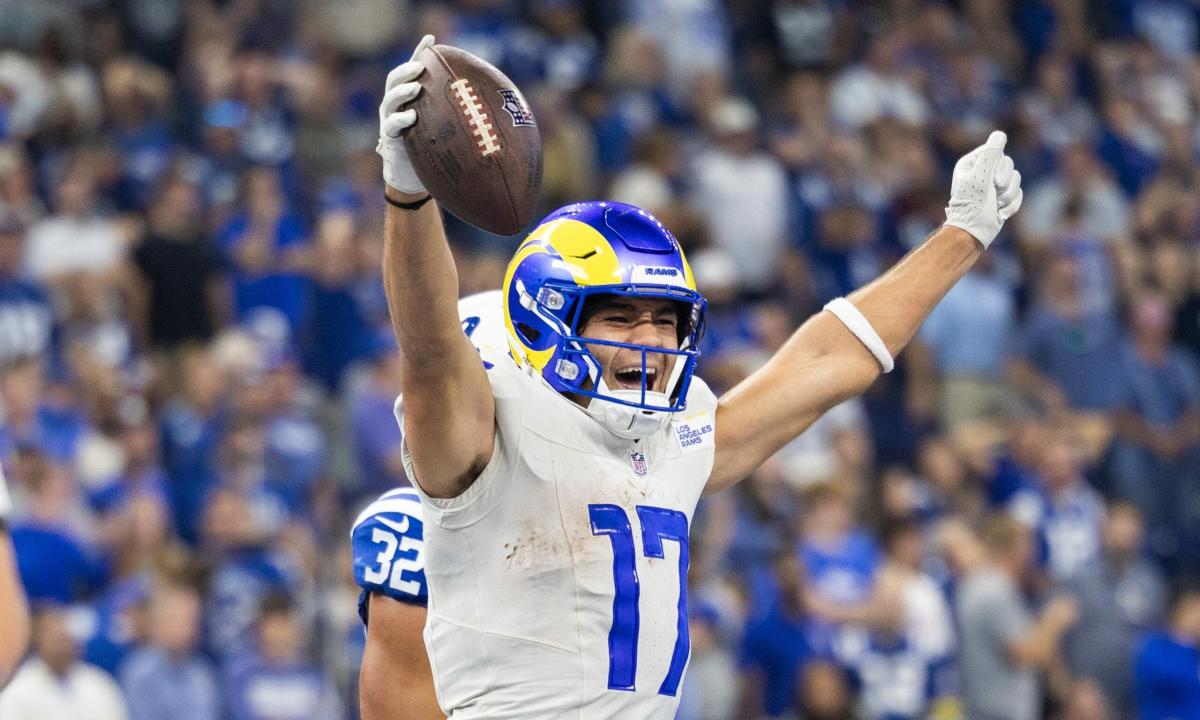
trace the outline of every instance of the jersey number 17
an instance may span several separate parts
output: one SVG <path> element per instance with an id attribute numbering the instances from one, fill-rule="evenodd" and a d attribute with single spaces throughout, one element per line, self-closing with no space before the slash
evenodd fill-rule
<path id="1" fill-rule="evenodd" d="M 622 507 L 612 504 L 590 504 L 589 511 L 592 534 L 609 536 L 614 555 L 613 565 L 615 593 L 613 604 L 613 620 L 608 639 L 609 659 L 608 687 L 613 690 L 634 691 L 635 685 L 640 614 L 639 608 L 640 588 L 637 572 L 633 531 L 628 514 Z M 687 591 L 686 578 L 689 562 L 687 516 L 680 511 L 640 505 L 635 508 L 641 525 L 643 554 L 651 558 L 664 558 L 664 540 L 679 542 L 679 589 L 677 635 L 668 672 L 657 692 L 662 695 L 676 696 L 690 650 L 690 641 L 687 614 Z"/>

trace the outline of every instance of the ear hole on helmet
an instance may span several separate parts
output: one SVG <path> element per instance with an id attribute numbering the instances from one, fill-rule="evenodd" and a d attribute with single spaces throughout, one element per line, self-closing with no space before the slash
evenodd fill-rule
<path id="1" fill-rule="evenodd" d="M 516 323 L 516 329 L 527 343 L 532 343 L 537 342 L 541 335 L 540 331 L 525 323 Z"/>

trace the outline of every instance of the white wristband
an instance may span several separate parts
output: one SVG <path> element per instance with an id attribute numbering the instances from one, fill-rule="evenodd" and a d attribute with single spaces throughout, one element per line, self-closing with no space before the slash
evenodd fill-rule
<path id="1" fill-rule="evenodd" d="M 894 359 L 885 344 L 867 318 L 846 298 L 842 297 L 833 300 L 825 305 L 824 309 L 829 311 L 843 323 L 874 356 L 882 368 L 883 373 L 890 373 L 894 367 Z"/>
<path id="2" fill-rule="evenodd" d="M 10 516 L 12 509 L 12 504 L 2 467 L 0 467 L 0 520 L 6 520 Z"/>

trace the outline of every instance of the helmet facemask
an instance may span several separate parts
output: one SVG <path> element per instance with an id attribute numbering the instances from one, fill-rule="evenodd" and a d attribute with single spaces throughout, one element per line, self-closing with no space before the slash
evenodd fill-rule
<path id="1" fill-rule="evenodd" d="M 673 413 L 683 411 L 695 367 L 706 308 L 678 242 L 660 222 L 644 210 L 622 203 L 602 201 L 571 204 L 551 213 L 532 232 L 510 261 L 503 289 L 506 320 L 512 354 L 517 363 L 557 393 L 568 397 L 615 434 L 630 439 L 642 438 L 665 427 Z M 668 343 L 661 333 L 654 344 L 673 344 L 669 349 L 581 335 L 588 302 L 601 296 L 666 300 L 682 307 L 677 343 Z M 605 377 L 597 352 L 622 356 L 622 375 Z M 670 375 L 653 377 L 650 367 Z"/>
<path id="2" fill-rule="evenodd" d="M 517 287 L 522 305 L 556 330 L 559 340 L 544 376 L 552 388 L 561 393 L 588 398 L 585 409 L 612 432 L 629 440 L 644 437 L 666 426 L 671 414 L 685 409 L 687 393 L 698 356 L 698 345 L 703 332 L 704 300 L 695 291 L 656 285 L 631 285 L 582 287 L 546 283 L 534 299 L 519 283 Z M 589 318 L 588 303 L 604 296 L 671 300 L 681 306 L 677 348 L 654 347 L 580 335 L 580 328 Z M 610 388 L 604 377 L 604 368 L 589 346 L 602 346 L 633 351 L 640 360 L 640 388 Z M 650 370 L 654 354 L 668 357 L 669 373 L 662 391 L 653 390 Z M 517 333 L 529 331 L 518 325 Z"/>

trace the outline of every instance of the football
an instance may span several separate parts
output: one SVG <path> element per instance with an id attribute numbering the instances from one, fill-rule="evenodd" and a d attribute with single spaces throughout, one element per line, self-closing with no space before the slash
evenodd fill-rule
<path id="1" fill-rule="evenodd" d="M 493 233 L 513 235 L 528 225 L 538 198 L 542 176 L 542 144 L 536 121 L 520 90 L 497 68 L 466 51 L 446 45 L 433 45 L 419 55 L 427 70 L 418 78 L 423 90 L 410 107 L 417 111 L 417 121 L 403 136 L 414 168 L 421 181 L 443 208 L 465 221 Z"/>

